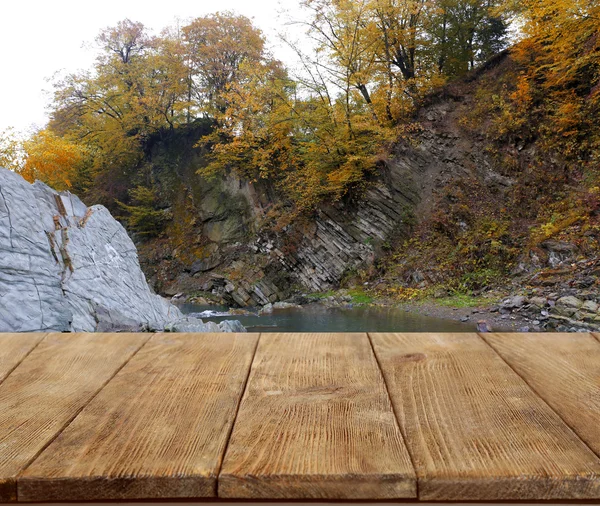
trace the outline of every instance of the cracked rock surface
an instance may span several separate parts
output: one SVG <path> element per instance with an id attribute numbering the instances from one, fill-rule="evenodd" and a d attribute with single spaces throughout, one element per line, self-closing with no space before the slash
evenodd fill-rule
<path id="1" fill-rule="evenodd" d="M 14 172 L 0 168 L 0 332 L 69 331 L 130 331 L 176 329 L 178 321 L 184 319 L 179 309 L 151 291 L 140 268 L 135 246 L 123 227 L 103 206 L 88 207 L 78 198 L 68 192 L 59 193 L 39 181 L 31 184 Z M 186 324 L 194 323 L 194 331 L 231 331 L 229 327 L 205 324 L 198 319 L 191 323 L 186 318 Z"/>

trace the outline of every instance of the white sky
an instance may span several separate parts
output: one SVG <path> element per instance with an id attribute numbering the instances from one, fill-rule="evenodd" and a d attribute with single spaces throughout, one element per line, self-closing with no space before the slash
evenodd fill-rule
<path id="1" fill-rule="evenodd" d="M 297 11 L 298 0 L 218 0 L 213 2 L 204 0 L 103 0 L 99 2 L 89 2 L 78 0 L 0 0 L 2 4 L 0 12 L 0 132 L 10 126 L 24 133 L 36 127 L 42 127 L 47 121 L 46 108 L 51 98 L 52 86 L 48 80 L 57 72 L 67 73 L 92 66 L 95 56 L 94 48 L 90 46 L 101 29 L 111 26 L 126 18 L 141 22 L 157 35 L 163 27 L 175 24 L 177 17 L 183 21 L 218 11 L 231 10 L 252 18 L 256 26 L 263 30 L 271 44 L 277 43 L 276 33 L 284 28 L 284 18 L 280 14 L 284 9 Z M 287 53 L 283 48 L 275 46 L 274 51 L 277 58 L 284 59 Z"/>

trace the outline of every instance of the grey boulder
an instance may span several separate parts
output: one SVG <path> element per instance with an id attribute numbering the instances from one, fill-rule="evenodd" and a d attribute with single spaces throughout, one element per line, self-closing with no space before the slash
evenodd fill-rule
<path id="1" fill-rule="evenodd" d="M 0 332 L 71 331 L 128 331 L 161 330 L 170 323 L 184 318 L 179 309 L 151 291 L 140 268 L 135 246 L 122 225 L 102 206 L 87 207 L 80 199 L 68 192 L 59 193 L 39 181 L 31 184 L 14 172 L 0 168 Z"/>
<path id="2" fill-rule="evenodd" d="M 190 332 L 194 333 L 201 332 L 229 332 L 238 333 L 247 331 L 238 320 L 227 321 L 223 321 L 218 324 L 214 322 L 204 322 L 199 318 L 188 316 L 169 323 L 166 325 L 164 330 L 168 332 Z"/>

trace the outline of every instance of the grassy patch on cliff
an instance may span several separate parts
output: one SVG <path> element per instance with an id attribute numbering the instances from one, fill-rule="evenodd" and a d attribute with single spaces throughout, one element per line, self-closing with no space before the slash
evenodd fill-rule
<path id="1" fill-rule="evenodd" d="M 330 291 L 320 292 L 316 292 L 308 294 L 307 293 L 307 298 L 312 300 L 319 301 L 329 297 L 337 295 L 335 294 L 337 293 L 333 290 L 328 290 Z"/>
<path id="2" fill-rule="evenodd" d="M 343 289 L 338 291 L 332 290 L 312 293 L 307 295 L 307 299 L 315 301 L 321 301 L 330 297 L 342 297 L 347 296 L 351 297 L 351 304 L 370 304 L 374 302 L 374 296 L 366 292 L 363 288 L 359 287 L 349 289 Z"/>
<path id="3" fill-rule="evenodd" d="M 453 294 L 446 297 L 432 299 L 432 298 L 424 299 L 428 302 L 434 303 L 439 306 L 461 308 L 468 308 L 486 306 L 494 302 L 497 299 L 484 296 L 476 296 L 469 294 Z"/>
<path id="4" fill-rule="evenodd" d="M 352 302 L 355 304 L 370 304 L 374 301 L 373 296 L 367 293 L 361 288 L 356 288 L 348 290 L 348 295 L 352 296 Z"/>

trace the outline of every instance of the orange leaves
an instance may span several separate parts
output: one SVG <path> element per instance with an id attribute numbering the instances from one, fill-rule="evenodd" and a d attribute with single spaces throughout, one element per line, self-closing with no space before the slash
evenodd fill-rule
<path id="1" fill-rule="evenodd" d="M 556 107 L 555 118 L 557 130 L 557 133 L 565 137 L 576 135 L 579 133 L 579 125 L 581 122 L 582 105 L 576 101 L 569 101 L 567 100 Z"/>
<path id="2" fill-rule="evenodd" d="M 546 124 L 542 131 L 548 145 L 570 157 L 584 158 L 589 155 L 589 150 L 600 144 L 600 135 L 593 117 L 597 115 L 600 104 L 600 97 L 595 91 L 600 85 L 600 16 L 600 8 L 597 2 L 586 0 L 525 0 L 520 7 L 524 23 L 523 31 L 528 36 L 517 45 L 513 53 L 522 70 L 516 90 L 511 96 L 517 106 L 536 94 L 539 107 L 543 113 Z"/>
<path id="3" fill-rule="evenodd" d="M 554 152 L 567 159 L 580 161 L 594 158 L 593 151 L 600 149 L 600 132 L 594 119 L 600 111 L 600 49 L 600 21 L 598 4 L 587 0 L 525 0 L 513 5 L 521 16 L 522 32 L 525 37 L 512 47 L 510 53 L 512 62 L 506 75 L 501 75 L 497 83 L 486 82 L 478 92 L 479 117 L 486 116 L 487 121 L 493 125 L 490 136 L 499 141 L 515 138 L 526 140 L 538 139 L 545 152 Z"/>
<path id="4" fill-rule="evenodd" d="M 65 138 L 61 138 L 46 130 L 42 130 L 23 144 L 26 155 L 25 163 L 21 171 L 24 178 L 31 182 L 38 179 L 57 190 L 65 190 L 70 188 L 85 160 L 85 151 L 82 147 L 72 143 Z"/>
<path id="5" fill-rule="evenodd" d="M 520 7 L 524 21 L 524 32 L 528 38 L 519 44 L 516 56 L 528 55 L 535 68 L 531 70 L 541 71 L 547 88 L 564 89 L 573 85 L 584 86 L 592 84 L 578 81 L 589 79 L 598 82 L 600 61 L 598 35 L 600 28 L 600 8 L 597 3 L 586 0 L 525 0 Z"/>
<path id="6" fill-rule="evenodd" d="M 522 74 L 518 77 L 515 91 L 512 93 L 510 95 L 511 100 L 516 103 L 521 107 L 526 107 L 532 100 L 532 89 L 529 76 Z"/>

